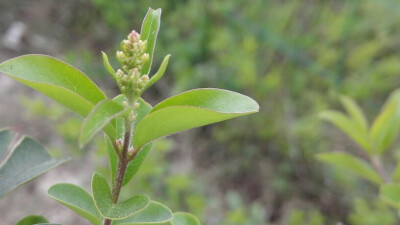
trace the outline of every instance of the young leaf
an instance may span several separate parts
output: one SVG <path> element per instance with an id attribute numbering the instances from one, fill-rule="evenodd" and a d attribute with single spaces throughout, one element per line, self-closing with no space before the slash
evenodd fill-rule
<path id="1" fill-rule="evenodd" d="M 87 191 L 80 187 L 73 184 L 61 183 L 52 186 L 48 191 L 48 195 L 60 203 L 69 208 L 82 217 L 86 219 L 95 225 L 100 225 L 102 219 L 95 205 L 92 197 Z"/>
<path id="2" fill-rule="evenodd" d="M 107 53 L 102 52 L 103 59 L 103 63 L 105 68 L 110 75 L 111 75 L 115 82 L 117 82 L 116 74 L 115 70 L 114 70 L 109 62 L 108 57 L 106 54 Z"/>
<path id="3" fill-rule="evenodd" d="M 124 186 L 129 183 L 129 182 L 138 171 L 146 157 L 152 148 L 153 144 L 150 143 L 142 148 L 139 152 L 135 159 L 128 164 L 126 172 L 123 183 L 123 187 Z M 118 162 L 118 157 L 115 152 L 111 142 L 107 137 L 105 140 L 109 158 L 111 172 L 112 176 L 112 180 L 114 180 L 115 175 Z M 141 98 L 137 101 L 140 105 L 138 109 L 136 110 L 137 116 L 135 121 L 134 128 L 140 120 L 147 115 L 152 108 L 153 107 Z M 122 95 L 115 97 L 114 101 L 123 103 L 122 102 L 127 99 Z M 117 125 L 117 130 L 122 130 L 122 124 Z M 124 136 L 122 132 L 117 136 L 121 137 Z"/>
<path id="4" fill-rule="evenodd" d="M 0 64 L 0 72 L 5 74 L 14 79 L 44 94 L 77 113 L 85 117 L 99 101 L 107 98 L 102 91 L 84 74 L 80 71 L 69 65 L 52 57 L 43 55 L 25 55 L 5 61 Z"/>
<path id="5" fill-rule="evenodd" d="M 141 38 L 143 41 L 147 40 L 147 44 L 146 53 L 150 54 L 149 55 L 149 58 L 148 62 L 144 65 L 144 67 L 142 71 L 143 74 L 149 74 L 151 67 L 155 45 L 160 25 L 161 12 L 161 8 L 156 10 L 150 8 L 149 9 L 143 21 L 143 23 L 141 29 Z"/>
<path id="6" fill-rule="evenodd" d="M 374 153 L 373 152 L 368 138 L 367 132 L 357 123 L 348 118 L 347 116 L 342 113 L 335 111 L 328 110 L 321 113 L 320 116 L 321 118 L 330 122 L 340 129 L 350 137 L 365 150 L 370 154 Z"/>
<path id="7" fill-rule="evenodd" d="M 35 215 L 30 215 L 26 217 L 17 222 L 16 225 L 30 225 L 42 223 L 48 223 L 49 221 L 45 218 L 43 216 Z"/>
<path id="8" fill-rule="evenodd" d="M 21 142 L 17 145 L 11 155 L 0 169 L 0 198 L 18 186 L 30 180 L 67 161 L 67 159 L 63 159 L 57 160 L 51 157 L 43 147 L 36 141 L 28 137 L 24 137 Z"/>
<path id="9" fill-rule="evenodd" d="M 143 92 L 146 90 L 159 80 L 161 79 L 165 72 L 169 61 L 170 55 L 166 55 L 168 56 L 165 56 L 159 69 L 158 70 L 151 78 L 144 89 Z"/>
<path id="10" fill-rule="evenodd" d="M 389 146 L 393 141 L 397 135 L 400 127 L 400 96 L 398 95 L 398 91 L 391 95 L 391 96 L 383 108 L 381 112 L 375 120 L 372 125 L 370 133 L 370 137 L 373 142 L 378 153 L 383 153 Z"/>
<path id="11" fill-rule="evenodd" d="M 134 196 L 127 200 L 116 204 L 112 203 L 111 198 L 111 191 L 108 184 L 107 180 L 102 176 L 96 173 L 94 173 L 92 180 L 92 188 L 93 198 L 96 206 L 101 215 L 106 218 L 115 220 L 127 218 L 139 212 L 144 209 L 148 206 L 150 201 L 148 197 L 144 195 L 138 195 Z"/>
<path id="12" fill-rule="evenodd" d="M 366 118 L 362 110 L 361 109 L 354 100 L 346 96 L 341 96 L 340 99 L 343 105 L 348 113 L 357 124 L 364 129 L 365 132 L 367 132 L 368 128 L 368 123 Z"/>
<path id="13" fill-rule="evenodd" d="M 220 89 L 197 89 L 185 92 L 165 100 L 153 108 L 148 115 L 139 122 L 135 130 L 134 141 L 134 146 L 139 149 L 148 143 L 159 138 L 178 132 L 192 128 L 197 127 L 233 118 L 258 112 L 259 108 L 258 104 L 252 99 L 238 93 Z"/>
<path id="14" fill-rule="evenodd" d="M 105 132 L 112 140 L 116 140 L 116 131 L 115 124 L 110 123 L 112 120 L 120 115 L 124 112 L 124 107 L 116 102 L 112 100 L 107 100 L 102 101 L 97 104 L 84 121 L 82 125 L 80 137 L 80 146 L 82 147 L 89 142 L 92 137 L 99 131 L 104 128 Z"/>
<path id="15" fill-rule="evenodd" d="M 188 213 L 180 212 L 177 212 L 175 213 L 174 214 L 173 224 L 175 225 L 201 225 L 198 219 L 193 215 Z"/>
<path id="16" fill-rule="evenodd" d="M 321 161 L 330 164 L 339 168 L 345 169 L 363 178 L 379 185 L 383 183 L 383 182 L 378 173 L 368 164 L 363 160 L 357 158 L 347 153 L 341 152 L 334 152 L 330 153 L 321 153 L 316 155 L 316 158 Z"/>
<path id="17" fill-rule="evenodd" d="M 115 224 L 124 225 L 139 225 L 146 224 L 150 225 L 155 224 L 159 225 L 168 224 L 173 219 L 173 215 L 170 209 L 162 204 L 154 201 L 150 201 L 150 203 L 148 207 L 137 213 L 132 216 L 122 220 L 118 220 L 114 222 Z"/>
<path id="18" fill-rule="evenodd" d="M 381 186 L 380 191 L 379 198 L 380 196 L 381 200 L 394 207 L 398 210 L 400 210 L 400 186 L 396 184 L 385 184 Z"/>

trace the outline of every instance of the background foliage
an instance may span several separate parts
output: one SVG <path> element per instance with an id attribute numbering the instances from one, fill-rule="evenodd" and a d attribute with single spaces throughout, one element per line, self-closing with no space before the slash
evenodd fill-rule
<path id="1" fill-rule="evenodd" d="M 400 43 L 399 2 L 395 0 L 367 1 L 301 0 L 288 1 L 276 0 L 226 0 L 212 1 L 178 0 L 163 1 L 95 0 L 89 1 L 79 0 L 59 2 L 16 0 L 0 1 L 0 32 L 4 40 L 13 21 L 22 21 L 26 27 L 17 49 L 12 49 L 4 41 L 0 48 L 0 60 L 26 53 L 45 53 L 60 57 L 89 74 L 100 86 L 110 88 L 109 96 L 117 92 L 102 66 L 100 50 L 107 52 L 112 64 L 117 65 L 112 55 L 120 41 L 133 28 L 139 29 L 141 20 L 149 6 L 164 9 L 154 65 L 159 65 L 164 55 L 171 53 L 170 65 L 164 78 L 151 89 L 146 97 L 154 103 L 180 91 L 198 87 L 214 87 L 230 89 L 253 97 L 261 106 L 259 114 L 198 129 L 158 142 L 131 187 L 138 193 L 149 190 L 174 210 L 179 209 L 192 212 L 201 218 L 204 224 L 247 224 L 252 225 L 267 224 L 312 225 L 344 223 L 349 224 L 396 224 L 396 213 L 376 199 L 378 192 L 376 188 L 344 171 L 330 168 L 315 160 L 316 153 L 332 150 L 345 150 L 357 154 L 360 148 L 339 131 L 319 120 L 318 115 L 323 109 L 340 108 L 339 94 L 345 94 L 357 100 L 370 120 L 376 116 L 384 100 L 400 83 Z M 27 111 L 20 129 L 51 145 L 51 154 L 76 155 L 84 158 L 101 171 L 107 172 L 107 165 L 99 159 L 106 154 L 106 149 L 98 149 L 101 137 L 83 152 L 76 149 L 81 120 L 41 97 L 32 102 L 14 94 L 16 101 L 22 103 L 21 110 Z M 30 120 L 43 121 L 45 116 L 59 122 L 54 126 L 36 124 Z M 0 119 L 0 127 L 16 125 L 12 120 Z M 399 156 L 394 151 L 386 160 L 390 162 Z M 33 131 L 39 126 L 47 127 L 41 134 Z M 8 215 L 13 222 L 23 215 Z M 54 141 L 53 133 L 64 140 Z M 0 211 L 1 217 L 6 207 L 2 205 Z M 3 116 L 13 112 L 4 109 Z"/>

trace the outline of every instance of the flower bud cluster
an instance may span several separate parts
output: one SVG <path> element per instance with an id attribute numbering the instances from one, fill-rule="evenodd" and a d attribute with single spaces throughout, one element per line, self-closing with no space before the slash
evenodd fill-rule
<path id="1" fill-rule="evenodd" d="M 141 74 L 142 71 L 145 65 L 149 60 L 149 54 L 145 52 L 147 47 L 147 41 L 141 41 L 140 36 L 136 31 L 132 31 L 128 36 L 127 39 L 122 41 L 121 46 L 121 50 L 116 53 L 117 58 L 122 65 L 122 69 L 117 70 L 116 75 L 118 85 L 122 93 L 124 94 L 129 98 L 134 97 L 138 97 L 148 82 L 149 78 L 148 75 Z"/>

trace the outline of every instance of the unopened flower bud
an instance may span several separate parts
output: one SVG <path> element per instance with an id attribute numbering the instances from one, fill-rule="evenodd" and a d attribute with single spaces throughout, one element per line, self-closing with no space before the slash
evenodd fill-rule
<path id="1" fill-rule="evenodd" d="M 116 73 L 117 78 L 121 79 L 125 74 L 124 73 L 122 70 L 118 69 Z"/>
<path id="2" fill-rule="evenodd" d="M 140 103 L 136 102 L 135 101 L 134 108 L 134 109 L 138 109 L 140 107 Z"/>
<path id="3" fill-rule="evenodd" d="M 149 79 L 148 75 L 143 75 L 141 78 L 142 81 L 145 82 L 149 81 Z"/>
<path id="4" fill-rule="evenodd" d="M 123 63 L 125 59 L 125 56 L 123 52 L 121 51 L 117 51 L 116 56 L 120 63 Z"/>
<path id="5" fill-rule="evenodd" d="M 117 148 L 118 151 L 121 151 L 123 147 L 123 143 L 122 139 L 117 139 L 115 142 L 115 144 Z"/>
<path id="6" fill-rule="evenodd" d="M 132 30 L 128 36 L 128 40 L 132 42 L 137 42 L 140 38 L 139 32 L 138 34 L 135 30 Z"/>
<path id="7" fill-rule="evenodd" d="M 129 115 L 129 118 L 132 123 L 134 120 L 135 120 L 136 116 L 134 112 L 135 111 L 131 111 Z"/>
<path id="8" fill-rule="evenodd" d="M 123 53 L 128 54 L 129 54 L 130 50 L 132 47 L 132 46 L 131 42 L 127 40 L 123 40 L 121 44 L 121 48 L 123 52 Z"/>

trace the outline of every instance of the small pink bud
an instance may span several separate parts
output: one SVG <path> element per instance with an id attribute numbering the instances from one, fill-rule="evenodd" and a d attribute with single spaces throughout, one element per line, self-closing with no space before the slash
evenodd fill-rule
<path id="1" fill-rule="evenodd" d="M 132 30 L 128 36 L 128 40 L 132 42 L 135 42 L 139 40 L 140 38 L 140 34 L 138 33 L 134 30 Z"/>

